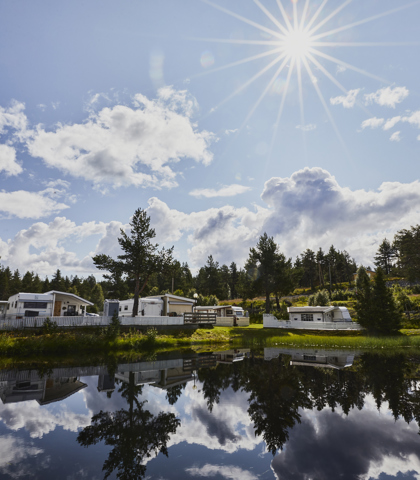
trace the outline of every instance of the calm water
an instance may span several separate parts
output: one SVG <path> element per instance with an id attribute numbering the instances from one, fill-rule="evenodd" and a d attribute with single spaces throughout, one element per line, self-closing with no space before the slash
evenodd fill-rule
<path id="1" fill-rule="evenodd" d="M 420 479 L 420 356 L 382 356 L 353 352 L 291 351 L 271 348 L 259 351 L 243 350 L 201 354 L 173 354 L 169 357 L 150 356 L 133 363 L 84 366 L 0 371 L 0 478 L 85 479 L 119 478 L 124 479 L 218 479 L 222 480 L 295 479 L 313 480 L 328 479 Z"/>

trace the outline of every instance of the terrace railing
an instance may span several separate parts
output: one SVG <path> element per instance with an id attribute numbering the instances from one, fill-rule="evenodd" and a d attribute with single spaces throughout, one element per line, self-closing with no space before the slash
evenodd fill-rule
<path id="1" fill-rule="evenodd" d="M 217 316 L 218 315 L 215 313 L 214 313 L 192 312 L 194 313 L 184 313 L 184 323 L 187 324 L 216 324 Z"/>

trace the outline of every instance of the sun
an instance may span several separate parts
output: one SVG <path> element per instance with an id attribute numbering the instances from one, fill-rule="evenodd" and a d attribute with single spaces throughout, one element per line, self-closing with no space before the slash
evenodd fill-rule
<path id="1" fill-rule="evenodd" d="M 283 52 L 286 53 L 287 57 L 294 60 L 301 60 L 307 57 L 310 52 L 314 42 L 313 41 L 311 36 L 308 32 L 297 29 L 291 29 L 285 36 L 284 40 L 279 42 L 279 46 L 281 47 Z"/>
<path id="2" fill-rule="evenodd" d="M 345 146 L 342 138 L 315 75 L 323 75 L 347 96 L 352 91 L 343 86 L 325 64 L 329 62 L 334 65 L 334 70 L 338 67 L 353 71 L 386 84 L 390 82 L 344 61 L 327 53 L 324 48 L 334 47 L 338 48 L 381 47 L 418 45 L 418 42 L 347 42 L 335 41 L 336 35 L 346 31 L 388 15 L 393 15 L 418 3 L 412 2 L 372 16 L 334 27 L 329 27 L 333 19 L 353 1 L 351 0 L 338 0 L 333 3 L 335 8 L 328 13 L 325 8 L 328 0 L 323 0 L 320 4 L 312 0 L 291 0 L 293 11 L 288 13 L 283 4 L 283 0 L 276 0 L 277 9 L 269 10 L 261 0 L 251 0 L 265 15 L 271 22 L 271 27 L 254 21 L 209 0 L 200 1 L 263 32 L 265 40 L 243 39 L 192 38 L 190 40 L 231 44 L 258 45 L 264 49 L 261 53 L 215 68 L 199 75 L 212 73 L 264 58 L 268 58 L 269 62 L 244 83 L 237 87 L 235 91 L 210 110 L 211 114 L 222 105 L 247 88 L 259 78 L 274 70 L 256 103 L 252 106 L 239 131 L 245 126 L 266 95 L 274 89 L 277 81 L 281 78 L 283 87 L 272 140 L 272 147 L 279 125 L 293 73 L 297 81 L 302 131 L 305 132 L 305 118 L 302 86 L 304 73 L 308 76 L 339 140 Z M 360 108 L 366 108 L 360 104 Z"/>

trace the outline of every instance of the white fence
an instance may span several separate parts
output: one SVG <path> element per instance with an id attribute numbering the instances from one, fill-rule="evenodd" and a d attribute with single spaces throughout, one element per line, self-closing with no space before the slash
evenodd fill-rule
<path id="1" fill-rule="evenodd" d="M 301 321 L 279 320 L 274 316 L 270 314 L 263 314 L 263 328 L 278 328 L 297 329 L 320 330 L 362 330 L 362 327 L 358 323 L 354 322 L 347 321 L 327 322 L 319 322 L 309 321 L 305 322 Z"/>
<path id="2" fill-rule="evenodd" d="M 61 316 L 59 317 L 50 317 L 51 322 L 56 322 L 58 327 L 99 326 L 109 326 L 112 317 L 108 316 Z M 125 326 L 158 326 L 183 325 L 184 321 L 183 317 L 170 317 L 164 316 L 150 317 L 145 316 L 143 317 L 120 317 L 121 324 Z M 10 316 L 9 318 L 0 320 L 0 330 L 11 330 L 29 328 L 38 328 L 42 327 L 47 317 L 28 317 L 18 318 Z"/>

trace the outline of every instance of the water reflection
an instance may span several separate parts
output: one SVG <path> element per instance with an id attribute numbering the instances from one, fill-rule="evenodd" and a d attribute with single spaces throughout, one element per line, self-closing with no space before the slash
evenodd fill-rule
<path id="1" fill-rule="evenodd" d="M 10 446 L 2 452 L 9 463 L 0 463 L 0 476 L 11 477 L 11 465 L 15 465 L 14 476 L 29 462 L 39 462 L 40 457 L 54 463 L 54 448 L 48 440 L 49 435 L 64 436 L 56 430 L 58 425 L 69 433 L 61 448 L 71 448 L 87 477 L 98 477 L 102 468 L 104 478 L 177 478 L 184 477 L 229 478 L 336 479 L 377 479 L 384 472 L 394 478 L 420 478 L 420 442 L 418 437 L 420 414 L 420 358 L 414 355 L 387 355 L 342 351 L 272 349 L 254 352 L 244 349 L 202 354 L 174 355 L 170 358 L 156 357 L 137 362 L 75 368 L 53 368 L 49 372 L 32 370 L 7 370 L 0 372 L 0 396 L 4 405 L 0 409 L 0 445 L 25 446 L 27 454 L 11 457 Z M 37 478 L 57 478 L 76 474 L 75 467 L 67 466 L 72 472 L 42 474 Z M 48 463 L 48 472 L 54 471 Z"/>

